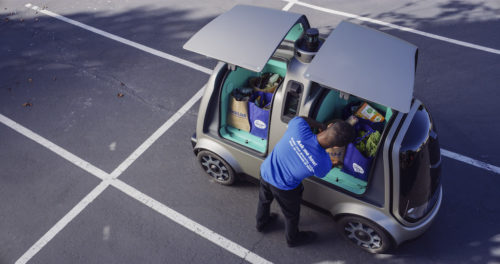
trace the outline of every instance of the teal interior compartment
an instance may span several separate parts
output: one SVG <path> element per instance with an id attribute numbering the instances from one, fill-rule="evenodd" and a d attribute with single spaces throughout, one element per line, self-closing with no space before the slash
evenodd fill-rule
<path id="1" fill-rule="evenodd" d="M 234 89 L 248 85 L 247 81 L 251 77 L 255 77 L 267 72 L 277 73 L 284 78 L 287 70 L 287 63 L 275 60 L 269 60 L 262 72 L 258 73 L 239 67 L 234 71 L 230 72 L 225 81 L 222 88 L 220 101 L 221 103 L 220 134 L 222 137 L 245 146 L 249 147 L 262 153 L 265 153 L 267 145 L 267 140 L 253 135 L 248 132 L 237 129 L 227 125 L 226 121 L 228 110 L 228 105 L 231 93 Z"/>
<path id="2" fill-rule="evenodd" d="M 326 122 L 335 119 L 341 119 L 344 107 L 353 102 L 366 101 L 350 94 L 348 101 L 340 97 L 340 92 L 336 90 L 331 90 L 325 97 L 318 111 L 316 118 L 317 121 L 322 122 Z M 356 194 L 363 194 L 366 189 L 367 182 L 343 172 L 338 168 L 334 167 L 328 174 L 323 180 L 324 180 L 340 187 Z M 381 113 L 385 113 L 385 120 L 388 121 L 392 117 L 393 113 L 392 109 L 376 103 L 368 102 L 371 106 L 375 108 Z"/>
<path id="3" fill-rule="evenodd" d="M 363 194 L 366 190 L 367 182 L 359 179 L 355 177 L 341 171 L 341 169 L 335 167 L 321 180 L 323 180 L 359 195 Z"/>
<path id="4" fill-rule="evenodd" d="M 320 122 L 325 122 L 329 121 L 333 119 L 338 119 L 342 118 L 342 112 L 345 106 L 353 102 L 365 101 L 350 94 L 348 101 L 340 97 L 340 92 L 336 90 L 331 90 L 325 97 L 320 108 L 316 117 L 316 120 Z M 391 108 L 372 102 L 368 102 L 371 106 L 375 108 L 381 113 L 385 113 L 384 120 L 389 120 L 392 116 L 393 113 Z"/>
<path id="5" fill-rule="evenodd" d="M 359 99 L 353 96 L 349 96 L 349 99 L 347 100 L 340 98 L 340 92 L 336 90 L 330 90 L 323 100 L 316 117 L 316 120 L 323 123 L 329 121 L 333 119 L 342 119 L 342 112 L 345 106 L 353 102 L 360 101 Z"/>
<path id="6" fill-rule="evenodd" d="M 294 42 L 301 37 L 304 31 L 304 29 L 301 23 L 299 23 L 292 27 L 292 28 L 285 37 L 286 40 L 292 41 Z"/>

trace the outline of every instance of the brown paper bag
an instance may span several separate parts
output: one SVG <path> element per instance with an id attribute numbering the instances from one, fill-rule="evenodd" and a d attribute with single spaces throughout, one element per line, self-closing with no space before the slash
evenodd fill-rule
<path id="1" fill-rule="evenodd" d="M 249 132 L 250 131 L 250 127 L 248 113 L 248 100 L 237 101 L 231 94 L 230 98 L 229 107 L 227 117 L 227 121 L 228 125 L 241 130 Z"/>

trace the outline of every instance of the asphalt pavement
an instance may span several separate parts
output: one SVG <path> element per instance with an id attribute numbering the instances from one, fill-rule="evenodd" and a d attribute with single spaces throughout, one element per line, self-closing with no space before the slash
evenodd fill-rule
<path id="1" fill-rule="evenodd" d="M 0 131 L 0 263 L 15 263 L 28 253 L 28 263 L 237 263 L 245 261 L 240 256 L 163 215 L 164 205 L 213 232 L 266 260 L 278 263 L 500 263 L 500 173 L 443 157 L 443 204 L 434 224 L 423 236 L 402 245 L 388 254 L 376 255 L 366 253 L 347 243 L 336 232 L 334 222 L 329 215 L 306 206 L 302 206 L 300 228 L 317 232 L 320 238 L 313 244 L 291 249 L 286 246 L 283 233 L 284 221 L 280 218 L 277 229 L 264 235 L 254 230 L 258 185 L 242 181 L 231 187 L 217 185 L 202 172 L 193 154 L 189 138 L 194 131 L 198 110 L 198 102 L 181 113 L 172 125 L 120 172 L 115 170 L 205 85 L 209 75 L 174 61 L 138 49 L 25 7 L 25 2 L 6 0 L 0 2 L 0 115 L 15 122 L 15 127 L 30 129 L 24 135 L 1 122 Z M 464 46 L 445 40 L 452 39 L 498 51 L 500 47 L 500 2 L 454 1 L 341 1 L 307 0 L 313 5 L 354 14 L 432 34 L 447 39 L 440 39 L 315 9 L 296 3 L 288 11 L 305 14 L 322 35 L 327 35 L 344 19 L 375 28 L 413 43 L 420 48 L 414 93 L 430 110 L 437 125 L 442 148 L 495 166 L 500 166 L 499 142 L 500 120 L 500 55 L 484 49 Z M 181 49 L 182 45 L 198 30 L 218 15 L 241 3 L 283 9 L 288 1 L 166 1 L 151 0 L 112 1 L 108 0 L 78 1 L 49 0 L 31 3 L 62 16 L 210 69 L 215 66 L 216 61 Z M 99 192 L 93 191 L 105 181 L 95 175 L 114 175 L 147 197 L 141 200 L 111 184 Z M 60 148 L 43 146 L 44 141 L 25 136 L 39 135 Z M 72 215 L 75 206 L 82 210 Z M 90 200 L 89 193 L 97 194 Z"/>

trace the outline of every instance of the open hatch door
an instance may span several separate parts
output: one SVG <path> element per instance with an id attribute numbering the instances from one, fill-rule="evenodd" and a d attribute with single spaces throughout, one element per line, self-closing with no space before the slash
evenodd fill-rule
<path id="1" fill-rule="evenodd" d="M 305 77 L 310 80 L 321 84 L 394 109 L 404 113 L 409 112 L 413 95 L 414 83 L 417 55 L 417 47 L 407 42 L 382 32 L 359 25 L 344 21 L 334 29 L 312 61 L 305 73 Z"/>
<path id="2" fill-rule="evenodd" d="M 184 46 L 185 49 L 222 61 L 242 67 L 255 72 L 260 72 L 271 57 L 277 48 L 294 25 L 301 23 L 305 31 L 309 26 L 306 17 L 300 14 L 259 7 L 242 5 L 238 5 L 227 12 L 222 14 L 210 22 L 194 35 L 191 38 Z"/>

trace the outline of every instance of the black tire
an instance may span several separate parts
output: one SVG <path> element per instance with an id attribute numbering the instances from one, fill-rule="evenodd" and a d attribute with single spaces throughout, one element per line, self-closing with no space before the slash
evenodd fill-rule
<path id="1" fill-rule="evenodd" d="M 337 226 L 338 230 L 344 238 L 348 240 L 358 247 L 368 252 L 377 254 L 386 252 L 394 247 L 394 243 L 392 237 L 381 227 L 375 223 L 362 217 L 354 216 L 344 216 L 337 221 Z"/>
<path id="2" fill-rule="evenodd" d="M 231 166 L 227 162 L 217 155 L 210 151 L 202 150 L 197 154 L 197 158 L 200 164 L 203 171 L 213 178 L 217 183 L 224 185 L 231 185 L 236 181 L 235 173 Z"/>

